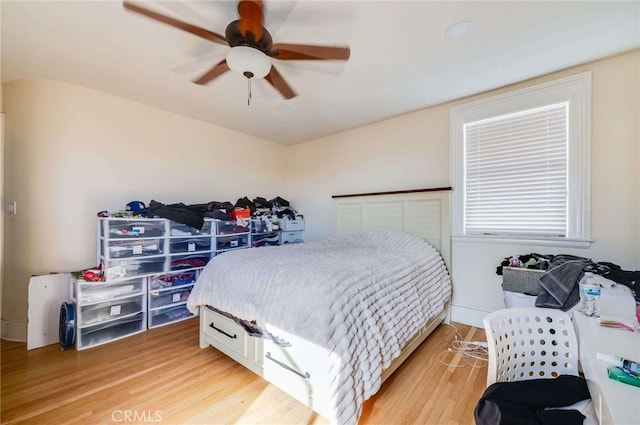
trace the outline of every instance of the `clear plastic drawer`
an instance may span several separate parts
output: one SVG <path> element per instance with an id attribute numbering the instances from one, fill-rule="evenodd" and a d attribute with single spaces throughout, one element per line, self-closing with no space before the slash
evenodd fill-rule
<path id="1" fill-rule="evenodd" d="M 211 257 L 209 254 L 203 254 L 201 255 L 175 256 L 171 258 L 170 266 L 170 270 L 173 271 L 187 269 L 191 269 L 204 267 L 208 262 Z"/>
<path id="2" fill-rule="evenodd" d="M 155 327 L 182 320 L 193 317 L 193 315 L 186 307 L 186 305 L 179 305 L 181 306 L 170 307 L 163 309 L 154 310 L 149 312 L 149 327 Z"/>
<path id="3" fill-rule="evenodd" d="M 280 224 L 281 230 L 288 231 L 300 231 L 305 229 L 305 223 L 304 219 L 297 216 L 295 220 L 285 219 L 280 219 Z"/>
<path id="4" fill-rule="evenodd" d="M 153 237 L 161 237 L 165 235 L 165 221 L 162 219 L 148 219 L 144 220 L 113 218 L 104 218 L 100 220 L 101 227 L 101 236 L 105 238 L 130 238 Z"/>
<path id="5" fill-rule="evenodd" d="M 299 243 L 303 242 L 303 235 L 302 237 L 303 232 L 301 231 L 282 231 L 280 234 L 280 240 L 281 244 L 295 243 Z"/>
<path id="6" fill-rule="evenodd" d="M 278 219 L 252 219 L 251 222 L 251 233 L 269 233 L 280 230 L 280 223 Z"/>
<path id="7" fill-rule="evenodd" d="M 206 237 L 204 238 L 176 238 L 170 240 L 170 252 L 173 253 L 199 252 L 200 251 L 211 251 L 211 237 Z"/>
<path id="8" fill-rule="evenodd" d="M 163 239 L 151 239 L 121 240 L 111 240 L 107 242 L 108 248 L 108 254 L 109 258 L 125 258 L 143 256 L 147 256 L 162 255 L 163 251 Z"/>
<path id="9" fill-rule="evenodd" d="M 212 221 L 208 220 L 205 220 L 202 229 L 198 229 L 184 224 L 172 221 L 170 223 L 170 236 L 184 236 L 203 235 L 207 235 L 211 234 Z"/>
<path id="10" fill-rule="evenodd" d="M 78 329 L 77 348 L 81 349 L 105 343 L 137 333 L 141 332 L 145 330 L 145 317 L 143 312 L 129 317 L 126 317 L 106 323 L 96 324 L 98 325 Z"/>
<path id="11" fill-rule="evenodd" d="M 185 285 L 194 284 L 196 280 L 197 274 L 195 270 L 180 273 L 166 274 L 165 275 L 153 276 L 149 278 L 149 289 L 154 290 L 167 288 L 180 286 Z"/>
<path id="12" fill-rule="evenodd" d="M 215 222 L 216 224 L 216 234 L 221 235 L 244 233 L 249 233 L 249 225 L 250 221 L 248 220 L 224 221 L 220 220 Z"/>
<path id="13" fill-rule="evenodd" d="M 78 304 L 89 304 L 124 298 L 128 296 L 142 294 L 144 291 L 143 278 L 134 279 L 119 283 L 91 282 L 80 282 L 76 285 L 73 285 L 73 298 L 76 299 Z"/>
<path id="14" fill-rule="evenodd" d="M 105 262 L 103 269 L 106 279 L 107 280 L 113 280 L 152 274 L 158 274 L 164 271 L 165 257 L 158 257 L 156 258 L 141 258 L 125 260 L 109 260 Z"/>
<path id="15" fill-rule="evenodd" d="M 245 234 L 240 235 L 228 236 L 220 237 L 216 238 L 216 250 L 220 251 L 239 248 L 248 247 L 249 241 L 249 236 Z"/>
<path id="16" fill-rule="evenodd" d="M 149 308 L 155 308 L 162 307 L 174 304 L 183 303 L 187 302 L 192 286 L 175 289 L 160 291 L 153 291 L 149 292 Z"/>
<path id="17" fill-rule="evenodd" d="M 155 290 L 149 292 L 149 308 L 155 308 L 172 305 L 173 304 L 182 303 L 186 302 L 189 295 L 191 293 L 192 287 L 185 287 L 181 288 L 167 290 Z"/>
<path id="18" fill-rule="evenodd" d="M 112 321 L 126 316 L 130 316 L 143 311 L 144 296 L 140 295 L 124 299 L 80 306 L 79 316 L 78 317 L 79 321 L 78 326 L 82 328 L 88 326 L 103 322 Z"/>
<path id="19" fill-rule="evenodd" d="M 270 233 L 253 234 L 251 240 L 252 247 L 258 247 L 276 245 L 280 245 L 280 232 L 274 232 Z"/>

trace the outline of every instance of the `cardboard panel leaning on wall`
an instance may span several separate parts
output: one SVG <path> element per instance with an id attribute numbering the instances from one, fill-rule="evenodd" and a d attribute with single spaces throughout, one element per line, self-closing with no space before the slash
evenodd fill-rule
<path id="1" fill-rule="evenodd" d="M 18 214 L 5 219 L 5 246 L 12 247 L 5 252 L 3 319 L 26 330 L 27 288 L 30 275 L 75 270 L 96 266 L 96 211 L 123 209 L 130 200 L 197 203 L 219 200 L 235 201 L 240 196 L 268 196 L 286 195 L 286 162 L 285 147 L 209 124 L 95 91 L 67 84 L 40 80 L 19 80 L 4 84 L 4 99 L 7 118 L 5 144 L 5 198 L 17 200 Z"/>

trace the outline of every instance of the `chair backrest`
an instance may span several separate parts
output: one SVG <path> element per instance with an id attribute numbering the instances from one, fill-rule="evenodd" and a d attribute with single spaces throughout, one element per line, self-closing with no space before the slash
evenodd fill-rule
<path id="1" fill-rule="evenodd" d="M 488 363 L 487 386 L 497 382 L 505 382 L 541 378 L 552 378 L 562 374 L 578 376 L 578 348 L 576 334 L 569 314 L 560 310 L 530 307 L 508 308 L 491 313 L 484 317 L 483 321 L 488 343 Z"/>

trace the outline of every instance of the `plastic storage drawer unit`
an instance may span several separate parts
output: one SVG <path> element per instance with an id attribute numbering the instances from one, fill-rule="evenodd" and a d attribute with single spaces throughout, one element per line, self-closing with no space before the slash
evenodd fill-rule
<path id="1" fill-rule="evenodd" d="M 149 291 L 149 309 L 161 307 L 183 302 L 182 303 L 186 302 L 193 286 L 188 286 L 190 287 L 178 288 L 169 290 L 159 291 Z"/>
<path id="2" fill-rule="evenodd" d="M 216 235 L 223 235 L 243 233 L 248 233 L 250 229 L 249 228 L 249 220 L 225 221 L 216 220 Z"/>
<path id="3" fill-rule="evenodd" d="M 105 263 L 103 270 L 108 281 L 151 274 L 161 273 L 164 269 L 165 259 L 164 257 L 158 257 L 154 258 L 141 258 L 125 260 L 110 260 Z"/>
<path id="4" fill-rule="evenodd" d="M 216 240 L 216 250 L 220 251 L 233 249 L 240 248 L 245 248 L 249 246 L 249 239 L 248 234 L 241 234 L 237 235 L 234 235 L 219 237 Z"/>
<path id="5" fill-rule="evenodd" d="M 168 288 L 177 287 L 185 285 L 192 285 L 195 283 L 197 275 L 195 270 L 180 273 L 176 273 L 163 275 L 153 276 L 149 278 L 149 290 L 155 290 Z"/>
<path id="6" fill-rule="evenodd" d="M 178 222 L 170 221 L 170 236 L 205 236 L 211 234 L 211 220 L 205 220 L 201 230 Z"/>
<path id="7" fill-rule="evenodd" d="M 153 328 L 193 317 L 193 314 L 186 308 L 186 304 L 182 304 L 174 307 L 170 307 L 162 309 L 152 310 L 149 313 L 149 328 Z"/>
<path id="8" fill-rule="evenodd" d="M 190 255 L 184 256 L 178 256 L 172 257 L 169 269 L 172 271 L 201 268 L 207 264 L 211 257 L 211 255 L 207 253 L 203 253 L 201 254 Z"/>
<path id="9" fill-rule="evenodd" d="M 134 295 L 141 294 L 145 291 L 143 284 L 143 278 L 124 281 L 119 283 L 91 282 L 79 281 L 78 285 L 72 285 L 73 291 L 72 298 L 78 301 L 80 305 L 103 302 Z"/>
<path id="10" fill-rule="evenodd" d="M 305 223 L 303 218 L 297 218 L 296 220 L 282 219 L 280 219 L 280 228 L 284 231 L 301 231 L 305 229 Z"/>
<path id="11" fill-rule="evenodd" d="M 211 240 L 210 236 L 205 238 L 179 238 L 171 239 L 170 244 L 170 252 L 173 253 L 198 252 L 199 251 L 211 251 Z"/>
<path id="12" fill-rule="evenodd" d="M 300 243 L 303 242 L 302 231 L 282 231 L 280 234 L 280 244 L 296 243 Z"/>
<path id="13" fill-rule="evenodd" d="M 145 314 L 141 312 L 132 316 L 125 317 L 106 323 L 98 323 L 92 326 L 79 328 L 77 337 L 76 346 L 79 350 L 85 348 L 109 342 L 126 337 L 145 330 Z"/>
<path id="14" fill-rule="evenodd" d="M 108 249 L 109 257 L 113 259 L 120 258 L 125 258 L 143 256 L 148 256 L 161 255 L 163 252 L 163 239 L 149 239 L 114 240 L 109 240 L 106 244 Z"/>
<path id="15" fill-rule="evenodd" d="M 94 304 L 85 305 L 80 307 L 80 311 L 78 317 L 78 326 L 87 326 L 102 322 L 110 321 L 142 312 L 144 299 L 144 295 L 140 295 L 132 297 Z"/>
<path id="16" fill-rule="evenodd" d="M 114 218 L 105 218 L 100 221 L 101 226 L 100 236 L 104 238 L 130 238 L 153 237 L 161 237 L 165 235 L 165 219 L 147 219 L 143 220 Z"/>

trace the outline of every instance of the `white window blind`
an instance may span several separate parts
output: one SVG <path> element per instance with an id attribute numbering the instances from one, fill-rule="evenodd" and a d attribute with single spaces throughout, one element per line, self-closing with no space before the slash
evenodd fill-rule
<path id="1" fill-rule="evenodd" d="M 469 242 L 521 243 L 588 248 L 590 242 L 590 184 L 591 72 L 578 74 L 526 87 L 454 106 L 450 109 L 452 205 L 452 236 L 454 240 Z"/>
<path id="2" fill-rule="evenodd" d="M 464 124 L 464 166 L 465 170 L 464 221 L 465 234 L 470 235 L 567 237 L 568 183 L 568 102 L 564 102 Z"/>

